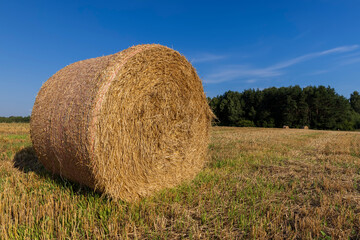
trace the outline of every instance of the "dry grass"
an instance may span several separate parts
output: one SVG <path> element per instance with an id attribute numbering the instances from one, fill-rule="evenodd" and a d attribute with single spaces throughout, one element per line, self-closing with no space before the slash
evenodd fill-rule
<path id="1" fill-rule="evenodd" d="M 165 190 L 152 197 L 133 203 L 110 200 L 85 187 L 51 176 L 37 161 L 31 146 L 27 124 L 0 124 L 0 239 L 96 239 L 100 238 L 147 239 L 242 239 L 360 239 L 360 133 L 288 129 L 234 128 L 213 127 L 210 147 L 211 159 L 193 181 L 185 183 L 179 187 Z"/>

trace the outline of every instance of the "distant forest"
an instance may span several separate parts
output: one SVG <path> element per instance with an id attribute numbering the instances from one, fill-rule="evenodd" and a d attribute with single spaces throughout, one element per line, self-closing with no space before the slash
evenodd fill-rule
<path id="1" fill-rule="evenodd" d="M 355 90 L 348 99 L 336 93 L 334 89 L 330 87 L 320 86 L 310 86 L 303 88 L 299 86 L 291 86 L 278 88 L 274 87 L 261 90 L 249 89 L 242 92 L 228 91 L 222 95 L 208 99 L 209 104 L 217 118 L 217 125 L 226 126 L 253 127 L 279 127 L 288 126 L 291 128 L 300 128 L 307 126 L 312 129 L 351 130 L 360 129 L 360 94 Z"/>
<path id="2" fill-rule="evenodd" d="M 30 116 L 25 117 L 19 116 L 12 116 L 8 117 L 0 117 L 0 123 L 29 123 L 30 121 Z"/>
<path id="3" fill-rule="evenodd" d="M 359 92 L 354 91 L 348 99 L 336 93 L 334 89 L 330 87 L 320 86 L 311 86 L 303 88 L 299 86 L 291 86 L 278 88 L 274 87 L 262 90 L 256 89 L 249 89 L 242 92 L 228 91 L 222 95 L 208 99 L 209 104 L 217 118 L 215 121 L 217 125 L 224 126 L 253 127 L 279 127 L 288 126 L 291 128 L 301 128 L 305 126 L 314 129 L 345 130 L 351 130 L 360 129 L 360 97 Z M 30 122 L 30 116 L 25 117 L 17 116 L 0 117 L 0 122 Z"/>

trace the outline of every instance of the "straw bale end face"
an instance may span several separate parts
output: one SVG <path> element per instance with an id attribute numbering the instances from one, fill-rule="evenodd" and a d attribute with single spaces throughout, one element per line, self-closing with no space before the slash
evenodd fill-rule
<path id="1" fill-rule="evenodd" d="M 147 196 L 162 188 L 175 186 L 183 181 L 192 179 L 201 169 L 206 158 L 212 115 L 206 100 L 201 81 L 193 67 L 181 54 L 164 46 L 151 44 L 136 46 L 112 55 L 82 61 L 69 65 L 58 72 L 43 85 L 35 101 L 31 119 L 31 135 L 34 147 L 41 161 L 48 170 L 77 182 L 87 185 L 103 192 L 116 199 L 131 201 L 143 196 Z"/>

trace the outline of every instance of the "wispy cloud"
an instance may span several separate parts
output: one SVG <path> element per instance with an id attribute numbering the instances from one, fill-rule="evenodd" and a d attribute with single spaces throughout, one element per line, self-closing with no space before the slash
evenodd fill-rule
<path id="1" fill-rule="evenodd" d="M 259 69 L 249 67 L 247 66 L 240 65 L 236 65 L 234 66 L 230 66 L 215 73 L 210 74 L 206 76 L 205 81 L 205 82 L 210 83 L 216 83 L 230 81 L 234 79 L 253 78 L 251 79 L 255 80 L 255 78 L 260 78 L 273 77 L 282 75 L 283 74 L 279 71 L 268 68 L 257 68 Z"/>
<path id="2" fill-rule="evenodd" d="M 204 54 L 199 55 L 196 57 L 191 59 L 191 63 L 198 63 L 214 61 L 224 59 L 227 57 L 223 55 L 217 55 L 206 53 Z"/>
<path id="3" fill-rule="evenodd" d="M 271 67 L 271 68 L 276 69 L 280 69 L 288 67 L 298 63 L 302 62 L 319 57 L 331 54 L 348 52 L 352 51 L 358 48 L 360 46 L 356 45 L 352 45 L 350 46 L 345 46 L 334 48 L 320 52 L 317 52 L 304 55 L 279 63 Z"/>
<path id="4" fill-rule="evenodd" d="M 309 76 L 313 75 L 317 75 L 324 74 L 330 72 L 330 70 L 319 70 L 312 72 L 307 75 L 311 75 Z"/>
<path id="5" fill-rule="evenodd" d="M 360 47 L 357 45 L 353 45 L 349 46 L 343 46 L 326 50 L 324 51 L 307 54 L 294 58 L 272 65 L 268 67 L 262 68 L 256 68 L 240 65 L 227 66 L 220 70 L 215 73 L 211 73 L 204 77 L 206 83 L 217 83 L 229 81 L 236 79 L 252 78 L 255 81 L 260 78 L 266 78 L 278 76 L 283 75 L 285 72 L 281 70 L 300 63 L 316 58 L 332 54 L 336 54 L 348 52 L 353 51 Z"/>
<path id="6" fill-rule="evenodd" d="M 340 56 L 339 59 L 347 59 L 356 57 L 360 57 L 360 51 L 356 51 L 354 52 Z"/>
<path id="7" fill-rule="evenodd" d="M 312 29 L 309 29 L 299 34 L 292 39 L 294 40 L 298 40 L 305 37 L 311 33 L 312 31 Z"/>
<path id="8" fill-rule="evenodd" d="M 345 60 L 341 62 L 341 65 L 348 65 L 360 62 L 360 57 L 355 57 L 357 58 L 350 58 Z"/>
<path id="9" fill-rule="evenodd" d="M 355 51 L 355 52 L 339 57 L 340 61 L 339 60 L 339 65 L 342 66 L 348 65 L 360 62 L 360 51 Z"/>
<path id="10" fill-rule="evenodd" d="M 250 79 L 246 80 L 246 83 L 253 83 L 257 82 L 257 79 Z"/>

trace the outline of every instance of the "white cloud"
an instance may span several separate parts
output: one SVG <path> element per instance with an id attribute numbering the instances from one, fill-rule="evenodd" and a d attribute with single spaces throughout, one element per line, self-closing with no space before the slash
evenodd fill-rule
<path id="1" fill-rule="evenodd" d="M 310 29 L 306 31 L 299 34 L 293 38 L 293 40 L 297 40 L 302 38 L 306 36 L 310 33 L 311 33 L 311 30 Z"/>
<path id="2" fill-rule="evenodd" d="M 230 81 L 237 78 L 262 78 L 278 76 L 282 75 L 282 72 L 276 70 L 276 71 L 268 68 L 258 69 L 252 68 L 245 66 L 240 65 L 236 65 L 234 66 L 230 66 L 223 70 L 218 72 L 207 75 L 205 79 L 205 82 L 210 83 L 216 83 Z"/>
<path id="3" fill-rule="evenodd" d="M 281 70 L 299 63 L 323 56 L 332 54 L 348 52 L 353 51 L 360 47 L 357 45 L 353 45 L 349 46 L 343 46 L 326 50 L 324 51 L 307 54 L 275 64 L 271 66 L 264 68 L 253 68 L 241 65 L 232 66 L 228 66 L 214 73 L 209 74 L 203 79 L 207 83 L 218 83 L 222 82 L 231 81 L 235 79 L 251 78 L 255 81 L 260 78 L 266 78 L 278 76 L 283 75 L 285 71 L 281 71 Z M 323 70 L 322 74 L 323 72 L 327 70 Z"/>
<path id="4" fill-rule="evenodd" d="M 319 70 L 315 71 L 311 73 L 307 74 L 311 76 L 312 75 L 318 75 L 330 72 L 330 70 Z"/>
<path id="5" fill-rule="evenodd" d="M 298 63 L 302 62 L 315 58 L 327 55 L 336 53 L 340 53 L 352 51 L 358 48 L 360 46 L 356 45 L 351 45 L 353 46 L 344 46 L 331 49 L 320 52 L 317 52 L 304 55 L 276 64 L 269 68 L 276 69 L 280 69 L 288 67 Z"/>
<path id="6" fill-rule="evenodd" d="M 219 60 L 226 58 L 226 56 L 221 55 L 217 55 L 205 53 L 206 54 L 202 54 L 196 57 L 191 59 L 191 63 L 198 63 L 214 61 Z"/>
<path id="7" fill-rule="evenodd" d="M 360 51 L 358 51 L 339 57 L 339 65 L 342 66 L 348 65 L 360 62 Z"/>
<path id="8" fill-rule="evenodd" d="M 340 58 L 338 59 L 347 59 L 355 57 L 359 57 L 360 55 L 360 51 L 356 51 L 351 53 L 338 57 Z"/>
<path id="9" fill-rule="evenodd" d="M 246 80 L 246 83 L 253 83 L 257 82 L 257 79 L 250 79 Z"/>
<path id="10" fill-rule="evenodd" d="M 341 63 L 342 66 L 347 65 L 348 65 L 360 62 L 360 57 L 356 57 L 358 58 L 350 58 L 343 61 Z"/>

